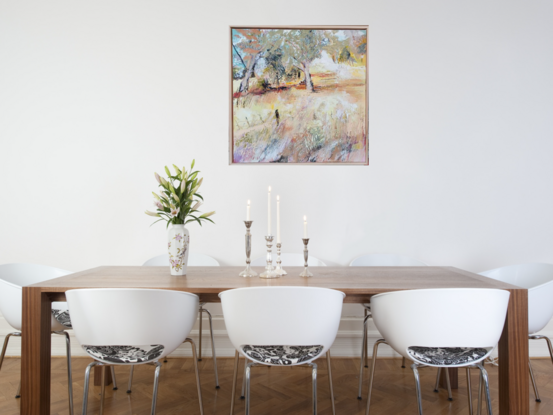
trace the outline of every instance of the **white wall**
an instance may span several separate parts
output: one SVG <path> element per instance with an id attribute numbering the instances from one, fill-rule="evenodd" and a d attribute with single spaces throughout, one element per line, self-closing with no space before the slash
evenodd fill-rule
<path id="1" fill-rule="evenodd" d="M 151 219 L 142 213 L 151 206 L 155 170 L 161 173 L 166 163 L 188 164 L 194 157 L 205 178 L 203 188 L 207 210 L 217 210 L 216 225 L 191 226 L 192 249 L 215 256 L 223 264 L 242 265 L 245 201 L 252 199 L 254 257 L 263 254 L 262 236 L 266 225 L 266 187 L 270 184 L 282 200 L 284 251 L 301 251 L 301 216 L 308 214 L 310 225 L 310 252 L 331 264 L 347 265 L 351 259 L 364 252 L 393 252 L 413 256 L 432 265 L 450 265 L 473 271 L 522 262 L 553 262 L 552 132 L 553 56 L 552 2 L 542 1 L 468 1 L 460 2 L 392 0 L 299 2 L 295 1 L 104 1 L 74 2 L 53 0 L 25 2 L 0 0 L 0 262 L 35 262 L 77 271 L 100 265 L 138 265 L 165 249 L 165 229 L 160 223 L 150 227 Z M 228 26 L 233 25 L 306 24 L 369 24 L 370 128 L 370 166 L 228 166 Z M 360 308 L 348 306 L 341 336 L 358 336 Z"/>

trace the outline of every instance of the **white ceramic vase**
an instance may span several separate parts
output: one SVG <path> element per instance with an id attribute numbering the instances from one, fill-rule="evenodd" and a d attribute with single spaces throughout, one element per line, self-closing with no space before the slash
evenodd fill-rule
<path id="1" fill-rule="evenodd" d="M 189 232 L 184 225 L 172 225 L 168 231 L 168 249 L 171 275 L 181 276 L 186 275 L 189 252 Z"/>

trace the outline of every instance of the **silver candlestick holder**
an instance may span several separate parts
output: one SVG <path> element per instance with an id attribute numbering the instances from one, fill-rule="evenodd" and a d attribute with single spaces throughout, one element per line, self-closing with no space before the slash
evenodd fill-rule
<path id="1" fill-rule="evenodd" d="M 302 277 L 310 277 L 314 275 L 308 271 L 308 246 L 309 238 L 302 238 L 302 239 L 304 246 L 304 269 L 300 275 Z"/>
<path id="2" fill-rule="evenodd" d="M 246 228 L 245 242 L 246 254 L 246 262 L 247 266 L 246 266 L 245 270 L 240 273 L 239 276 L 246 277 L 254 277 L 258 275 L 255 271 L 252 270 L 250 265 L 251 263 L 250 254 L 251 256 L 251 237 L 250 228 L 253 222 L 254 221 L 244 221 Z"/>
<path id="3" fill-rule="evenodd" d="M 281 243 L 277 243 L 276 245 L 277 255 L 275 271 L 276 272 L 280 275 L 287 275 L 287 272 L 282 268 L 281 263 Z"/>
<path id="4" fill-rule="evenodd" d="M 275 269 L 272 264 L 272 243 L 274 238 L 271 234 L 265 237 L 265 238 L 267 242 L 267 266 L 265 267 L 266 271 L 260 274 L 260 278 L 264 278 L 268 279 L 273 278 L 277 278 L 281 276 L 279 274 L 275 272 Z"/>

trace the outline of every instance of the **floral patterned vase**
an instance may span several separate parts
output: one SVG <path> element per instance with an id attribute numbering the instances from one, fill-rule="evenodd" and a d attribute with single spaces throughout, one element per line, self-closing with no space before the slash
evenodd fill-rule
<path id="1" fill-rule="evenodd" d="M 170 267 L 171 275 L 180 275 L 178 276 L 186 275 L 189 252 L 189 232 L 184 225 L 172 225 L 168 232 L 168 248 Z"/>

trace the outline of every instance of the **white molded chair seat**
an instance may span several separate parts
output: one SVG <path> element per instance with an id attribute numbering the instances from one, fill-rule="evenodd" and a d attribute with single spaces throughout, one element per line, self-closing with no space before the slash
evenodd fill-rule
<path id="1" fill-rule="evenodd" d="M 199 297 L 193 294 L 177 291 L 149 289 L 83 289 L 66 291 L 66 296 L 71 312 L 74 332 L 84 351 L 95 360 L 86 369 L 82 415 L 86 415 L 90 370 L 94 365 L 101 365 L 104 372 L 106 365 L 133 365 L 150 363 L 156 366 L 151 414 L 155 413 L 159 375 L 161 364 L 157 361 L 175 350 L 185 341 L 191 343 L 193 351 L 200 407 L 202 413 L 201 395 L 195 345 L 188 337 L 198 315 Z M 103 408 L 104 382 L 102 383 L 101 413 Z"/>
<path id="2" fill-rule="evenodd" d="M 335 340 L 340 322 L 344 293 L 335 290 L 315 287 L 302 287 L 271 286 L 243 288 L 224 291 L 220 295 L 228 335 L 236 351 L 231 403 L 231 413 L 233 413 L 239 355 L 246 357 L 245 380 L 246 415 L 249 415 L 250 397 L 249 389 L 251 367 L 256 364 L 271 366 L 308 364 L 313 367 L 313 411 L 316 415 L 316 374 L 317 366 L 313 361 L 326 353 L 329 370 L 329 378 L 332 404 L 334 409 L 334 402 L 331 379 L 329 350 Z"/>
<path id="3" fill-rule="evenodd" d="M 479 273 L 480 275 L 528 289 L 528 318 L 529 340 L 544 340 L 547 342 L 550 355 L 553 363 L 553 346 L 550 339 L 545 336 L 535 334 L 544 329 L 553 316 L 553 264 L 541 263 L 530 263 L 526 264 L 520 264 L 502 267 Z M 530 375 L 535 395 L 535 401 L 541 402 L 530 359 L 529 366 Z"/>
<path id="4" fill-rule="evenodd" d="M 427 264 L 421 261 L 405 256 L 398 255 L 394 254 L 367 254 L 356 258 L 351 261 L 350 266 L 427 266 Z"/>
<path id="5" fill-rule="evenodd" d="M 398 353 L 404 357 L 413 361 L 412 367 L 415 377 L 419 410 L 419 414 L 422 415 L 422 404 L 418 371 L 420 366 L 447 367 L 476 367 L 480 369 L 485 386 L 489 415 L 492 413 L 487 373 L 481 363 L 494 349 L 497 345 L 504 326 L 510 294 L 507 290 L 489 289 L 434 289 L 399 291 L 375 295 L 370 299 L 374 323 L 384 339 L 377 342 L 386 342 Z M 370 381 L 366 415 L 368 415 L 374 375 L 373 370 Z M 376 345 L 373 357 L 373 368 L 376 362 Z"/>
<path id="6" fill-rule="evenodd" d="M 18 332 L 10 333 L 6 336 L 0 357 L 0 368 L 1 368 L 10 337 L 15 336 L 21 337 L 23 300 L 22 287 L 71 274 L 71 271 L 38 264 L 18 263 L 0 265 L 0 311 L 6 320 Z M 69 411 L 73 415 L 73 401 L 71 367 L 71 358 L 70 339 L 69 334 L 64 330 L 71 329 L 71 322 L 66 302 L 53 302 L 52 307 L 51 331 L 56 334 L 65 336 L 67 361 L 68 379 Z M 20 398 L 20 386 L 15 398 Z"/>
<path id="7" fill-rule="evenodd" d="M 281 253 L 281 265 L 284 269 L 286 267 L 299 266 L 304 266 L 304 258 L 303 254 L 295 253 Z M 308 256 L 308 266 L 327 266 L 322 260 L 312 256 Z M 266 255 L 255 259 L 252 261 L 251 266 L 266 266 Z M 273 253 L 273 266 L 276 260 L 276 255 Z"/>
<path id="8" fill-rule="evenodd" d="M 190 252 L 188 259 L 188 266 L 220 266 L 219 262 L 214 258 L 208 255 L 194 252 Z M 142 266 L 169 266 L 169 254 L 163 254 L 152 258 L 145 262 Z"/>

